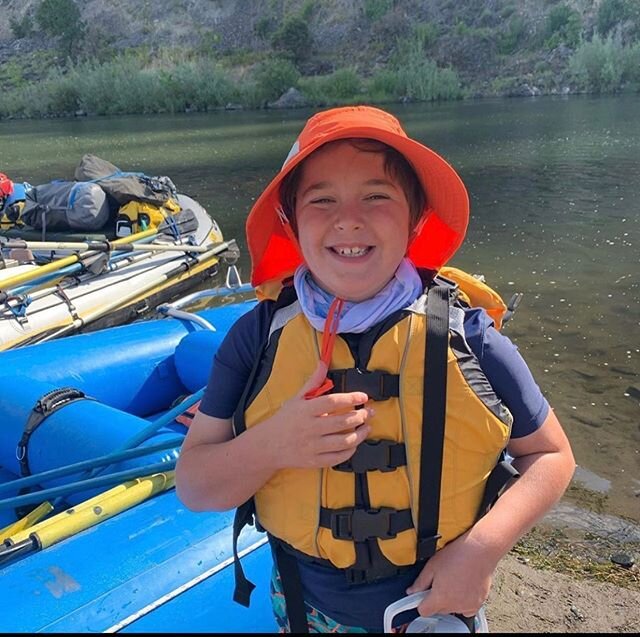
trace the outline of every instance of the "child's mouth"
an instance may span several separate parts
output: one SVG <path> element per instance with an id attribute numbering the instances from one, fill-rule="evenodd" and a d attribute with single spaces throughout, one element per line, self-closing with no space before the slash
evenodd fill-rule
<path id="1" fill-rule="evenodd" d="M 343 246 L 336 246 L 328 248 L 333 252 L 338 255 L 342 257 L 353 258 L 361 257 L 367 255 L 373 248 L 373 246 L 353 246 L 349 247 Z"/>

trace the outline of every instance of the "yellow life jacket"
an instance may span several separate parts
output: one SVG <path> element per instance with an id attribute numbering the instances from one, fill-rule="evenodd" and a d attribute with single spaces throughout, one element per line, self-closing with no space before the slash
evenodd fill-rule
<path id="1" fill-rule="evenodd" d="M 297 551 L 342 569 L 359 568 L 358 543 L 376 543 L 383 560 L 396 567 L 414 564 L 419 558 L 417 531 L 421 506 L 430 499 L 420 494 L 427 338 L 426 295 L 388 321 L 370 348 L 367 361 L 356 361 L 346 341 L 338 335 L 333 352 L 329 374 L 340 391 L 366 390 L 376 414 L 367 421 L 373 427 L 368 439 L 345 466 L 317 469 L 290 468 L 278 471 L 254 496 L 257 520 L 271 535 Z M 510 436 L 512 417 L 489 384 L 463 335 L 464 301 L 487 305 L 498 325 L 507 308 L 495 292 L 475 278 L 450 267 L 441 274 L 460 281 L 460 300 L 449 307 L 449 335 L 446 350 L 446 398 L 437 518 L 437 550 L 469 529 L 478 517 L 488 478 L 498 463 Z M 266 372 L 256 374 L 257 381 L 243 410 L 244 422 L 234 422 L 237 434 L 247 427 L 259 426 L 300 390 L 315 368 L 319 359 L 321 338 L 294 303 L 277 310 L 272 319 L 269 342 L 261 366 Z"/>
<path id="2" fill-rule="evenodd" d="M 120 207 L 118 213 L 116 224 L 116 232 L 117 236 L 126 236 L 140 232 L 148 229 L 157 228 L 163 221 L 169 217 L 177 214 L 181 209 L 180 205 L 175 199 L 169 198 L 162 206 L 138 200 L 132 200 Z"/>
<path id="3" fill-rule="evenodd" d="M 18 228 L 24 226 L 24 222 L 21 218 L 22 211 L 25 205 L 24 200 L 20 201 L 15 201 L 14 203 L 8 204 L 0 211 L 0 229 L 5 230 L 13 228 Z"/>

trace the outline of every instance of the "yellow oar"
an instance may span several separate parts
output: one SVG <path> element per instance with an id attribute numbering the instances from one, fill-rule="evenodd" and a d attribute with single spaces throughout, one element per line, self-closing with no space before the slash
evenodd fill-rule
<path id="1" fill-rule="evenodd" d="M 43 502 L 31 512 L 19 520 L 0 530 L 0 543 L 21 531 L 27 529 L 31 530 L 33 526 L 53 510 L 53 506 L 48 502 Z"/>
<path id="2" fill-rule="evenodd" d="M 165 472 L 138 479 L 137 483 L 129 486 L 123 491 L 103 500 L 99 504 L 92 507 L 83 509 L 79 514 L 62 516 L 58 522 L 51 524 L 40 530 L 31 533 L 30 537 L 36 536 L 40 548 L 45 548 L 54 544 L 115 515 L 139 503 L 160 492 L 171 488 L 175 482 L 175 471 Z"/>
<path id="3" fill-rule="evenodd" d="M 3 289 L 7 290 L 42 276 L 61 269 L 82 259 L 100 252 L 96 250 L 90 250 L 86 252 L 72 255 L 58 259 L 50 263 L 42 265 L 30 271 L 3 280 L 2 285 Z M 113 246 L 125 245 L 153 235 L 158 233 L 158 229 L 149 229 L 111 242 Z"/>
<path id="4" fill-rule="evenodd" d="M 63 512 L 30 528 L 22 530 L 5 540 L 4 549 L 0 548 L 0 562 L 38 550 L 52 545 L 136 505 L 156 494 L 173 487 L 175 480 L 175 471 L 169 471 L 135 479 L 122 484 Z"/>

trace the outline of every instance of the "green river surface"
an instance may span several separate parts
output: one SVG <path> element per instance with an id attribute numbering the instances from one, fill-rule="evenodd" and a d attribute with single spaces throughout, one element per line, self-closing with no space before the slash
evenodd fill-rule
<path id="1" fill-rule="evenodd" d="M 639 370 L 640 335 L 639 242 L 640 218 L 640 96 L 504 99 L 385 107 L 400 118 L 408 132 L 446 158 L 458 171 L 469 189 L 472 214 L 466 241 L 450 264 L 484 276 L 507 300 L 516 291 L 524 293 L 523 302 L 504 332 L 517 344 L 569 435 L 578 464 L 577 482 L 603 497 L 604 511 L 619 520 L 607 529 L 640 541 L 640 387 Z M 242 251 L 238 265 L 244 281 L 249 279 L 249 263 L 244 236 L 244 221 L 254 199 L 278 170 L 311 110 L 246 112 L 236 111 L 189 115 L 136 116 L 0 122 L 1 170 L 17 181 L 39 184 L 54 179 L 70 179 L 83 153 L 93 153 L 125 169 L 170 177 L 181 191 L 199 200 L 220 225 L 226 238 L 236 238 Z M 579 522 L 580 514 L 574 509 L 564 507 L 564 523 Z"/>

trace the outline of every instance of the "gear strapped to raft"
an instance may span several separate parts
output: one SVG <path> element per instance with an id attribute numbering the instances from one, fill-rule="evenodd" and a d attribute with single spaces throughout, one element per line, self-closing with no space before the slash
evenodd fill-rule
<path id="1" fill-rule="evenodd" d="M 411 509 L 398 510 L 388 507 L 372 508 L 368 503 L 366 472 L 375 470 L 390 471 L 407 464 L 405 444 L 386 440 L 365 440 L 350 459 L 331 468 L 340 471 L 349 471 L 355 474 L 355 506 L 339 509 L 320 508 L 319 526 L 330 529 L 334 538 L 354 542 L 356 561 L 351 567 L 340 569 L 351 584 L 374 582 L 400 573 L 416 564 L 423 564 L 435 554 L 437 547 L 445 429 L 447 375 L 441 372 L 446 369 L 449 338 L 449 307 L 457 295 L 457 283 L 439 275 L 427 286 L 427 329 L 424 376 L 432 380 L 424 384 L 422 440 L 428 439 L 430 444 L 421 444 L 420 503 L 418 518 L 416 562 L 408 567 L 395 565 L 384 557 L 376 540 L 392 538 L 402 531 L 413 528 Z M 275 562 L 281 578 L 291 632 L 308 633 L 308 628 L 297 559 L 330 565 L 328 560 L 307 555 L 269 534 Z M 363 370 L 357 368 L 332 370 L 327 374 L 339 392 L 364 391 L 374 400 L 386 400 L 399 395 L 399 377 L 380 370 Z M 241 529 L 248 524 L 255 524 L 258 531 L 263 531 L 255 515 L 255 500 L 251 498 L 237 509 L 233 529 L 233 547 L 235 580 L 234 601 L 249 607 L 251 591 L 256 587 L 246 578 L 238 557 L 237 544 Z M 476 520 L 487 512 L 518 472 L 504 457 L 504 453 L 488 477 Z M 234 416 L 235 435 L 239 435 L 245 428 L 242 408 L 248 403 L 266 346 L 265 342 L 253 368 L 238 410 Z M 272 313 L 291 302 L 292 292 L 285 289 L 272 308 Z"/>

